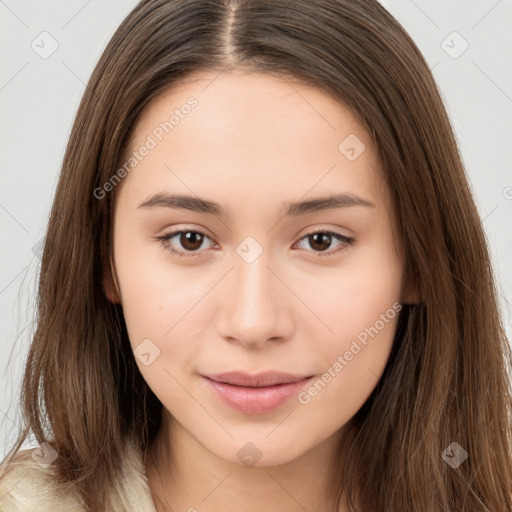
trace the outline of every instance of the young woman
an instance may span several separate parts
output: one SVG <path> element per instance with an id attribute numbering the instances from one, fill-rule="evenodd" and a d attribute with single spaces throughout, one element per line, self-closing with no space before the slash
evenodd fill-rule
<path id="1" fill-rule="evenodd" d="M 492 512 L 512 510 L 510 348 L 499 317 L 496 292 L 485 238 L 445 108 L 426 62 L 401 25 L 377 1 L 146 0 L 137 5 L 114 34 L 89 81 L 72 130 L 50 218 L 41 264 L 38 325 L 27 360 L 22 396 L 25 427 L 2 467 L 0 504 L 5 511 L 225 511 Z M 19 450 L 30 431 L 41 446 L 34 450 Z"/>

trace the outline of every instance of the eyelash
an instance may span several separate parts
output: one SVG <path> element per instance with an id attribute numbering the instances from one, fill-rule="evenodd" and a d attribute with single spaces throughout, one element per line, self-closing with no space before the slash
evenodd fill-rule
<path id="1" fill-rule="evenodd" d="M 182 257 L 195 257 L 201 253 L 198 251 L 188 253 L 183 251 L 178 251 L 173 248 L 166 245 L 175 235 L 186 233 L 194 233 L 202 235 L 204 237 L 211 238 L 205 233 L 196 229 L 193 230 L 189 229 L 177 230 L 167 234 L 157 237 L 156 240 L 160 241 L 163 247 L 172 254 Z M 317 255 L 322 257 L 327 256 L 332 256 L 338 254 L 354 243 L 355 239 L 350 237 L 347 237 L 336 232 L 319 230 L 320 231 L 315 231 L 305 234 L 299 241 L 316 234 L 325 234 L 330 235 L 337 240 L 344 243 L 337 250 L 330 252 L 326 252 L 308 251 L 311 252 L 316 252 Z"/>

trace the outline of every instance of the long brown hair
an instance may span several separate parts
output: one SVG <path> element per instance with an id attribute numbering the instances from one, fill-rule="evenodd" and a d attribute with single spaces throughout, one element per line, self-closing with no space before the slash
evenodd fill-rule
<path id="1" fill-rule="evenodd" d="M 144 0 L 131 11 L 110 40 L 86 87 L 68 143 L 46 235 L 39 282 L 37 327 L 28 356 L 21 395 L 24 429 L 11 453 L 16 453 L 31 430 L 39 443 L 49 442 L 59 456 L 53 465 L 56 481 L 73 485 L 93 511 L 118 510 L 119 467 L 131 437 L 144 455 L 160 426 L 162 406 L 137 370 L 120 306 L 108 302 L 102 284 L 109 262 L 112 206 L 116 193 L 93 194 L 116 173 L 138 115 L 152 99 L 190 73 L 203 70 L 222 71 L 235 68 L 294 77 L 334 95 L 360 118 L 375 143 L 396 211 L 405 261 L 404 287 L 416 286 L 421 300 L 402 309 L 388 366 L 371 396 L 351 421 L 352 435 L 345 463 L 337 467 L 339 494 L 346 491 L 362 512 L 512 511 L 511 351 L 498 312 L 495 284 L 485 237 L 449 120 L 431 71 L 414 42 L 395 18 L 375 0 L 293 0 Z M 468 458 L 455 468 L 446 462 L 446 449 L 467 451 Z"/>

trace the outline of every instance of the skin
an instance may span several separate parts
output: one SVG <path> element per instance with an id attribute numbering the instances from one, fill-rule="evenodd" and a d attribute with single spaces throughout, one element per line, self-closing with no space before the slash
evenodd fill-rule
<path id="1" fill-rule="evenodd" d="M 149 338 L 152 354 L 161 353 L 147 366 L 135 357 L 142 375 L 164 406 L 164 422 L 152 452 L 156 460 L 146 465 L 148 479 L 157 511 L 277 511 L 332 510 L 333 487 L 328 476 L 329 462 L 343 456 L 335 450 L 346 425 L 374 390 L 389 358 L 398 317 L 389 320 L 322 390 L 305 405 L 295 398 L 267 414 L 244 414 L 220 402 L 200 375 L 241 369 L 251 374 L 270 369 L 319 378 L 349 349 L 354 339 L 396 304 L 408 301 L 401 294 L 403 265 L 388 193 L 369 134 L 349 109 L 321 91 L 288 79 L 239 71 L 197 74 L 152 100 L 138 120 L 131 141 L 131 150 L 139 149 L 153 129 L 193 95 L 199 103 L 117 186 L 114 224 L 114 265 L 120 293 L 107 275 L 104 286 L 110 300 L 122 304 L 132 348 Z M 162 206 L 144 208 L 138 207 L 155 193 L 187 194 L 215 201 L 226 210 L 227 217 Z M 324 209 L 296 216 L 284 216 L 286 204 L 336 193 L 357 194 L 374 205 Z M 187 253 L 186 240 L 178 234 L 164 245 L 156 238 L 177 229 L 207 233 L 184 258 L 170 253 L 169 247 Z M 367 148 L 352 162 L 337 147 L 350 134 L 355 134 Z M 235 250 L 250 235 L 263 250 L 250 264 Z M 305 235 L 332 231 L 356 240 L 351 244 L 328 238 L 324 248 Z M 262 458 L 250 468 L 236 454 L 250 441 Z"/>

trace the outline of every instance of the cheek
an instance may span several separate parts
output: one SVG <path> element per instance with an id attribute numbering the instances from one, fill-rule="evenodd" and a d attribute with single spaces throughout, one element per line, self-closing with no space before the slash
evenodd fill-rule
<path id="1" fill-rule="evenodd" d="M 198 273 L 197 268 L 176 265 L 172 263 L 171 256 L 157 241 L 149 243 L 140 243 L 138 248 L 134 246 L 133 240 L 121 225 L 116 240 L 116 269 L 121 289 L 123 311 L 130 339 L 134 347 L 145 338 L 163 339 L 177 325 L 186 324 L 191 318 L 187 313 L 204 295 L 208 287 L 207 273 Z"/>
<path id="2" fill-rule="evenodd" d="M 194 305 L 199 305 L 207 287 L 197 280 L 193 283 L 192 274 L 171 265 L 154 262 L 150 264 L 141 257 L 137 258 L 134 253 L 130 258 L 120 261 L 118 273 L 122 284 L 122 307 L 130 343 L 133 349 L 136 363 L 144 379 L 162 403 L 178 408 L 191 407 L 187 396 L 180 384 L 182 380 L 181 374 L 193 373 L 195 359 L 198 353 L 202 325 L 197 320 L 197 311 Z"/>
<path id="3" fill-rule="evenodd" d="M 303 411 L 311 421 L 325 432 L 332 432 L 348 422 L 359 410 L 367 400 L 375 388 L 385 368 L 391 350 L 396 321 L 391 321 L 374 337 L 369 336 L 367 341 L 363 343 L 356 339 L 341 344 L 339 350 L 335 350 L 330 353 L 328 359 L 329 363 L 324 366 L 324 371 L 313 379 L 308 387 L 303 390 L 298 396 L 298 402 L 304 406 Z"/>
<path id="4" fill-rule="evenodd" d="M 394 307 L 399 308 L 402 274 L 399 262 L 392 251 L 388 252 L 381 246 L 358 252 L 356 256 L 351 254 L 337 267 L 321 268 L 312 273 L 293 276 L 294 282 L 302 284 L 294 289 L 303 301 L 318 317 L 323 325 L 318 324 L 327 340 L 331 340 L 333 348 L 338 349 L 365 330 L 378 322 L 379 331 L 383 331 L 383 338 L 393 328 L 389 325 L 396 314 Z M 381 321 L 381 315 L 385 315 L 385 326 Z"/>
<path id="5" fill-rule="evenodd" d="M 178 271 L 171 275 L 159 273 L 158 278 L 154 279 L 146 274 L 135 274 L 124 281 L 122 290 L 123 296 L 122 301 L 123 312 L 132 344 L 141 337 L 153 337 L 157 339 L 164 339 L 170 336 L 184 325 L 189 324 L 194 315 L 189 313 L 205 294 L 205 287 L 201 287 L 199 283 L 191 284 L 190 275 L 187 280 Z M 154 266 L 151 272 L 158 271 Z"/>
<path id="6" fill-rule="evenodd" d="M 326 373 L 325 380 L 329 382 L 329 386 L 343 391 L 342 396 L 346 397 L 348 389 L 357 402 L 367 397 L 384 369 L 391 351 L 401 306 L 398 301 L 398 294 L 391 293 L 389 289 L 369 290 L 365 287 L 353 285 L 346 289 L 346 294 L 333 291 L 330 302 L 328 293 L 322 294 L 323 318 L 331 331 L 326 335 L 318 337 L 315 346 L 315 356 L 319 363 L 319 370 Z"/>
<path id="7" fill-rule="evenodd" d="M 359 280 L 355 278 L 345 280 L 345 288 L 342 292 L 338 287 L 330 287 L 322 294 L 318 295 L 316 306 L 321 306 L 325 314 L 323 318 L 333 332 L 326 336 L 317 337 L 314 356 L 319 370 L 317 376 L 298 398 L 312 416 L 316 416 L 325 429 L 335 429 L 344 424 L 360 409 L 375 388 L 387 364 L 393 343 L 399 316 L 402 307 L 399 303 L 399 275 L 389 274 L 380 274 L 381 279 L 374 273 L 371 287 L 367 285 L 366 279 Z"/>
<path id="8" fill-rule="evenodd" d="M 325 326 L 322 336 L 316 336 L 315 353 L 322 374 L 320 383 L 311 391 L 313 397 L 321 390 L 323 397 L 318 402 L 331 403 L 341 401 L 354 413 L 364 402 L 374 388 L 386 365 L 393 343 L 400 311 L 401 271 L 400 263 L 397 259 L 391 244 L 377 244 L 357 254 L 357 259 L 349 255 L 337 270 L 328 269 L 330 279 L 324 279 L 320 276 L 310 277 L 301 292 L 305 302 L 317 313 Z M 331 390 L 324 393 L 323 386 Z M 308 288 L 317 292 L 307 292 Z"/>

